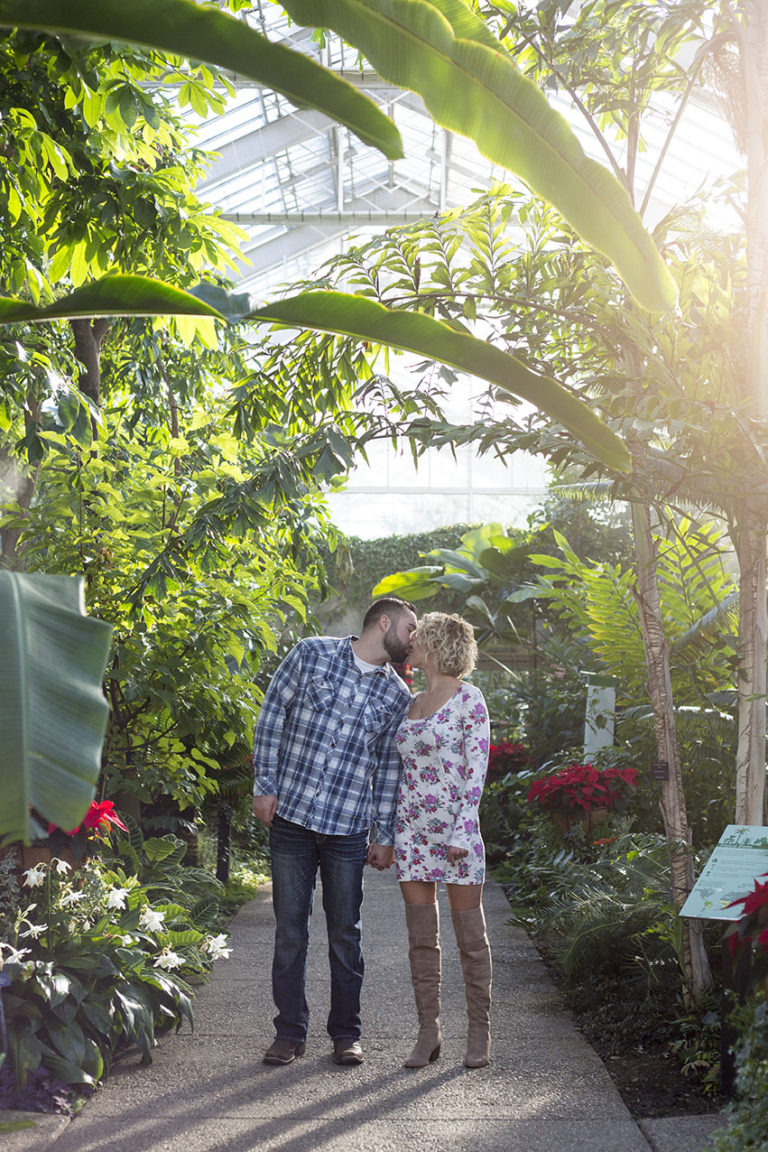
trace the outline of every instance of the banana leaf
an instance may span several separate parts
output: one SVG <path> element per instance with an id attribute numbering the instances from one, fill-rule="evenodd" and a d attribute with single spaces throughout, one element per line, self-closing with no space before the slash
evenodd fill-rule
<path id="1" fill-rule="evenodd" d="M 107 0 L 0 0 L 0 25 L 58 33 L 72 33 L 93 38 L 119 40 L 162 50 L 170 54 L 212 63 L 279 92 L 295 104 L 319 109 L 392 159 L 402 156 L 402 142 L 397 128 L 372 101 L 353 86 L 304 55 L 266 39 L 242 21 L 211 6 L 203 6 L 188 0 L 122 0 L 118 3 Z"/>
<path id="2" fill-rule="evenodd" d="M 93 281 L 45 306 L 38 307 L 14 298 L 0 298 L 0 325 L 21 322 L 41 322 L 55 319 L 112 315 L 200 315 L 223 319 L 217 309 L 196 296 L 148 277 L 136 275 L 120 275 L 114 274 Z"/>
<path id="3" fill-rule="evenodd" d="M 0 726 L 3 736 L 0 746 L 0 842 L 31 841 L 37 831 L 30 813 L 30 805 L 45 819 L 67 830 L 77 827 L 94 797 L 100 766 L 101 750 L 109 710 L 101 688 L 109 649 L 111 626 L 85 615 L 82 578 L 0 571 Z"/>
<path id="4" fill-rule="evenodd" d="M 7 298 L 0 298 L 0 324 L 24 321 L 44 321 L 81 316 L 140 314 L 201 314 L 237 323 L 246 320 L 333 332 L 405 350 L 433 359 L 492 382 L 511 399 L 523 398 L 567 427 L 597 458 L 616 470 L 629 471 L 630 457 L 621 440 L 596 416 L 592 409 L 554 380 L 534 372 L 516 358 L 422 313 L 389 310 L 376 302 L 345 293 L 327 292 L 305 293 L 251 311 L 247 294 L 229 294 L 214 285 L 200 284 L 189 294 L 144 277 L 113 275 L 97 280 L 42 308 Z"/>
<path id="5" fill-rule="evenodd" d="M 253 321 L 270 321 L 289 327 L 303 327 L 346 335 L 405 350 L 436 360 L 493 383 L 511 398 L 522 398 L 562 424 L 598 458 L 610 467 L 623 471 L 629 471 L 630 457 L 620 438 L 599 419 L 589 406 L 570 393 L 557 381 L 536 373 L 514 357 L 485 342 L 453 328 L 422 313 L 389 310 L 377 302 L 345 293 L 329 292 L 310 292 L 268 304 L 244 317 Z"/>
<path id="6" fill-rule="evenodd" d="M 553 205 L 586 241 L 609 258 L 639 303 L 652 311 L 664 311 L 674 306 L 677 289 L 649 233 L 645 230 L 625 188 L 604 166 L 588 158 L 566 120 L 550 106 L 542 92 L 518 70 L 502 45 L 491 36 L 485 24 L 459 0 L 432 0 L 422 3 L 393 0 L 281 0 L 282 6 L 300 24 L 331 29 L 361 50 L 381 78 L 419 94 L 435 123 L 475 141 L 484 156 L 521 177 L 533 191 Z"/>

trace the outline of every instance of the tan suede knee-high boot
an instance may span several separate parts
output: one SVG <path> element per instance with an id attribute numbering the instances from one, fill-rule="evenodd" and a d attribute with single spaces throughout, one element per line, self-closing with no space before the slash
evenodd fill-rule
<path id="1" fill-rule="evenodd" d="M 468 1015 L 468 1028 L 467 1049 L 464 1062 L 467 1067 L 475 1068 L 487 1065 L 490 1059 L 490 1016 L 492 969 L 491 955 L 483 909 L 479 908 L 451 912 L 463 971 Z"/>
<path id="2" fill-rule="evenodd" d="M 406 921 L 409 937 L 409 959 L 419 1024 L 419 1031 L 417 1043 L 404 1063 L 406 1067 L 424 1067 L 439 1056 L 442 1039 L 439 1016 L 440 1009 L 441 959 L 439 940 L 439 911 L 436 903 L 427 905 L 406 905 Z"/>

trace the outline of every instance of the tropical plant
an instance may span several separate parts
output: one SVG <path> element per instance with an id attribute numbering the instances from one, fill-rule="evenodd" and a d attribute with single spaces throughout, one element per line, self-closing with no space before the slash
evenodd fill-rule
<path id="1" fill-rule="evenodd" d="M 188 904 L 168 897 L 183 894 L 173 872 L 178 864 L 178 844 L 159 839 L 141 845 L 150 867 L 146 883 L 118 866 L 113 868 L 92 856 L 75 872 L 60 858 L 25 870 L 22 899 L 7 938 L 0 942 L 0 967 L 4 979 L 3 1002 L 5 1016 L 4 1049 L 14 1071 L 18 1091 L 23 1092 L 28 1079 L 40 1066 L 65 1084 L 92 1086 L 108 1073 L 116 1051 L 129 1044 L 138 1045 L 144 1063 L 151 1062 L 155 1030 L 192 1023 L 192 990 L 188 980 L 206 978 L 215 959 L 229 955 L 226 935 L 201 931 Z M 209 900 L 203 909 L 204 919 L 210 919 Z"/>
<path id="2" fill-rule="evenodd" d="M 4 735 L 0 757 L 3 804 L 0 813 L 0 842 L 29 841 L 40 829 L 32 813 L 33 808 L 44 820 L 70 828 L 79 824 L 91 801 L 101 765 L 100 755 L 108 711 L 101 688 L 112 629 L 105 623 L 85 615 L 83 580 L 62 576 L 25 574 L 0 571 L 0 713 Z"/>

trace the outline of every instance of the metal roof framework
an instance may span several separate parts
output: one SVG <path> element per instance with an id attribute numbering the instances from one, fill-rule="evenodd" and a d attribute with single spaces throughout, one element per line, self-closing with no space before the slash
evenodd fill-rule
<path id="1" fill-rule="evenodd" d="M 435 125 L 418 96 L 387 84 L 365 66 L 358 53 L 333 35 L 320 36 L 293 23 L 278 5 L 257 0 L 247 18 L 264 36 L 309 55 L 366 91 L 395 121 L 403 137 L 405 158 L 394 163 L 316 110 L 298 109 L 276 92 L 231 76 L 235 92 L 224 113 L 212 116 L 198 125 L 199 146 L 218 155 L 206 179 L 197 187 L 201 199 L 220 208 L 224 217 L 241 225 L 248 235 L 240 268 L 241 287 L 259 299 L 273 294 L 277 285 L 306 277 L 354 235 L 362 239 L 382 229 L 424 218 L 467 203 L 497 180 L 515 181 L 507 171 L 494 167 L 470 142 Z M 740 167 L 728 125 L 711 104 L 691 103 L 654 187 L 650 223 L 710 179 L 714 170 L 724 173 Z M 640 158 L 639 183 L 651 178 L 653 161 L 674 111 L 662 99 L 648 130 L 648 149 Z M 570 119 L 585 150 L 603 162 L 589 129 L 571 116 L 567 100 L 554 97 L 557 106 Z"/>

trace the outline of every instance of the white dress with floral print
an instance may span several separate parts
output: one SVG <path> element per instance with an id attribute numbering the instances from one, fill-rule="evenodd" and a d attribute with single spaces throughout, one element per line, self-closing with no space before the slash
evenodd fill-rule
<path id="1" fill-rule="evenodd" d="M 395 822 L 395 860 L 399 880 L 438 881 L 461 884 L 481 884 L 485 873 L 485 852 L 479 826 L 478 811 L 487 769 L 489 749 L 489 720 L 486 705 L 480 690 L 471 684 L 463 684 L 441 709 L 422 720 L 404 718 L 395 738 L 403 763 Z M 450 845 L 467 849 L 468 855 L 453 864 L 446 859 L 446 850 Z"/>

